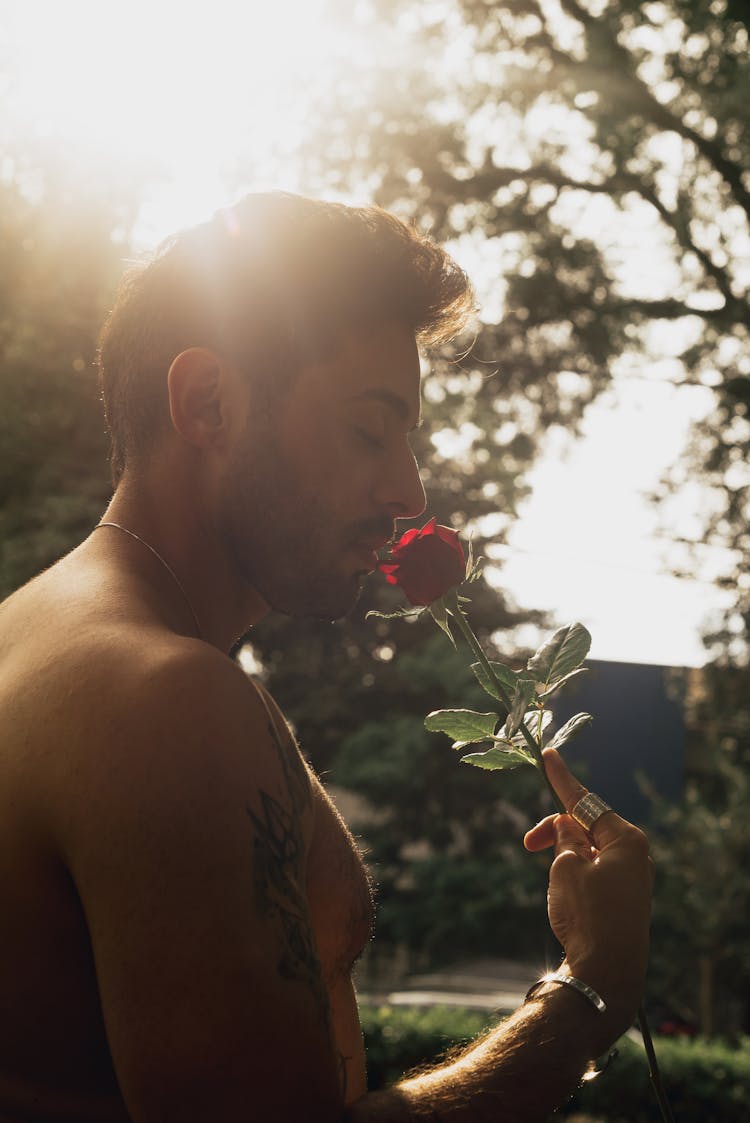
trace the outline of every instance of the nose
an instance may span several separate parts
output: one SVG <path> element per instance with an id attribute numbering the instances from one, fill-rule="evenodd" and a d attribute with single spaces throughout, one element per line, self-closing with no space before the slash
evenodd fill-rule
<path id="1" fill-rule="evenodd" d="M 395 519 L 415 518 L 422 514 L 426 507 L 426 497 L 417 462 L 411 449 L 408 445 L 400 456 L 394 456 L 390 459 L 388 468 L 379 479 L 376 488 L 376 500 L 379 507 L 386 509 L 391 517 Z"/>

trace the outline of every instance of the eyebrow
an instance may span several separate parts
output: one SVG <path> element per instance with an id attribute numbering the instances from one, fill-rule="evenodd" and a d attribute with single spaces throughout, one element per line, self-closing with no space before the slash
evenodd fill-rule
<path id="1" fill-rule="evenodd" d="M 348 401 L 367 399 L 380 401 L 387 405 L 396 412 L 402 421 L 406 422 L 410 414 L 409 408 L 405 400 L 397 394 L 384 388 L 373 388 L 352 396 Z M 421 414 L 409 431 L 414 431 L 422 426 L 423 421 Z"/>

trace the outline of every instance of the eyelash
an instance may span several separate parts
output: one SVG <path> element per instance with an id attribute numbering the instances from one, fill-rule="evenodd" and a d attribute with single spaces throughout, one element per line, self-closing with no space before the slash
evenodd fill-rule
<path id="1" fill-rule="evenodd" d="M 354 431 L 361 440 L 369 447 L 374 450 L 383 451 L 385 447 L 384 442 L 378 438 L 375 437 L 365 430 L 355 426 Z"/>

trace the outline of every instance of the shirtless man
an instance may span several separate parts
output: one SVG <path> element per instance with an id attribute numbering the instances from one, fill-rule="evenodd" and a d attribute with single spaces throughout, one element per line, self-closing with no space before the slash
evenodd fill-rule
<path id="1" fill-rule="evenodd" d="M 417 345 L 454 331 L 469 302 L 466 279 L 450 260 L 383 214 L 271 195 L 250 197 L 210 223 L 175 239 L 125 283 L 103 337 L 101 367 L 117 488 L 100 526 L 79 547 L 0 606 L 0 1123 L 300 1123 L 542 1120 L 572 1091 L 585 1068 L 631 1022 L 641 991 L 647 956 L 650 872 L 646 839 L 610 811 L 586 834 L 568 815 L 544 820 L 526 838 L 530 849 L 556 848 L 550 883 L 550 920 L 566 951 L 565 970 L 595 989 L 607 1002 L 604 1014 L 568 986 L 547 984 L 509 1020 L 453 1063 L 381 1093 L 366 1094 L 365 1062 L 350 969 L 371 928 L 367 880 L 350 834 L 301 756 L 273 700 L 226 656 L 233 642 L 269 609 L 334 618 L 348 611 L 397 519 L 420 515 L 425 499 L 408 439 L 420 413 Z M 569 808 L 584 791 L 552 752 L 548 773 Z"/>

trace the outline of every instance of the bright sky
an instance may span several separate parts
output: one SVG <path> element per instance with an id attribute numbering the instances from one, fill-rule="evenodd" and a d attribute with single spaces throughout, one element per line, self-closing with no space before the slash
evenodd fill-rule
<path id="1" fill-rule="evenodd" d="M 575 442 L 554 433 L 531 475 L 533 493 L 511 533 L 509 547 L 497 551 L 505 565 L 498 581 L 523 606 L 549 610 L 560 624 L 582 621 L 592 633 L 592 658 L 680 666 L 702 666 L 707 658 L 699 635 L 712 614 L 732 600 L 708 580 L 672 578 L 669 564 L 676 556 L 670 540 L 681 529 L 688 534 L 694 509 L 677 509 L 670 524 L 661 526 L 659 513 L 645 495 L 683 450 L 689 418 L 699 416 L 707 401 L 700 389 L 625 379 L 590 408 L 584 421 L 585 439 Z M 700 559 L 702 573 L 723 565 L 719 550 L 707 559 L 704 546 Z M 540 638 L 528 630 L 529 647 Z"/>
<path id="2" fill-rule="evenodd" d="M 5 107 L 0 136 L 23 136 L 30 150 L 47 145 L 84 168 L 91 164 L 141 175 L 148 184 L 136 236 L 149 246 L 177 227 L 203 218 L 232 199 L 240 177 L 244 189 L 271 187 L 304 190 L 295 168 L 294 149 L 305 129 L 311 86 L 346 61 L 396 58 L 400 40 L 393 27 L 359 29 L 356 47 L 340 32 L 342 13 L 346 11 L 349 35 L 363 6 L 315 0 L 286 4 L 255 0 L 215 0 L 209 5 L 192 5 L 182 0 L 132 0 L 122 8 L 95 0 L 0 0 L 0 96 Z M 505 564 L 502 580 L 523 605 L 552 610 L 561 623 L 581 619 L 594 633 L 594 657 L 688 665 L 704 661 L 698 634 L 705 615 L 720 602 L 711 584 L 671 580 L 657 531 L 657 516 L 642 496 L 681 450 L 689 417 L 699 415 L 706 401 L 688 392 L 622 377 L 616 392 L 590 410 L 581 439 L 564 459 L 555 433 L 533 474 L 534 493 L 511 537 L 511 547 L 497 554 Z M 631 261 L 630 276 L 638 292 L 654 281 L 654 237 L 634 238 L 630 227 L 628 249 L 639 243 L 649 252 Z M 499 128 L 507 152 L 509 124 L 495 114 L 494 124 L 478 115 L 472 129 Z M 586 213 L 587 226 L 612 224 L 607 210 Z M 281 136 L 285 155 L 269 163 L 268 150 Z M 571 158 L 587 160 L 585 137 Z M 550 130 L 548 109 L 537 126 Z M 456 36 L 455 52 L 469 48 Z M 466 69 L 467 58 L 457 56 L 457 66 Z"/>

